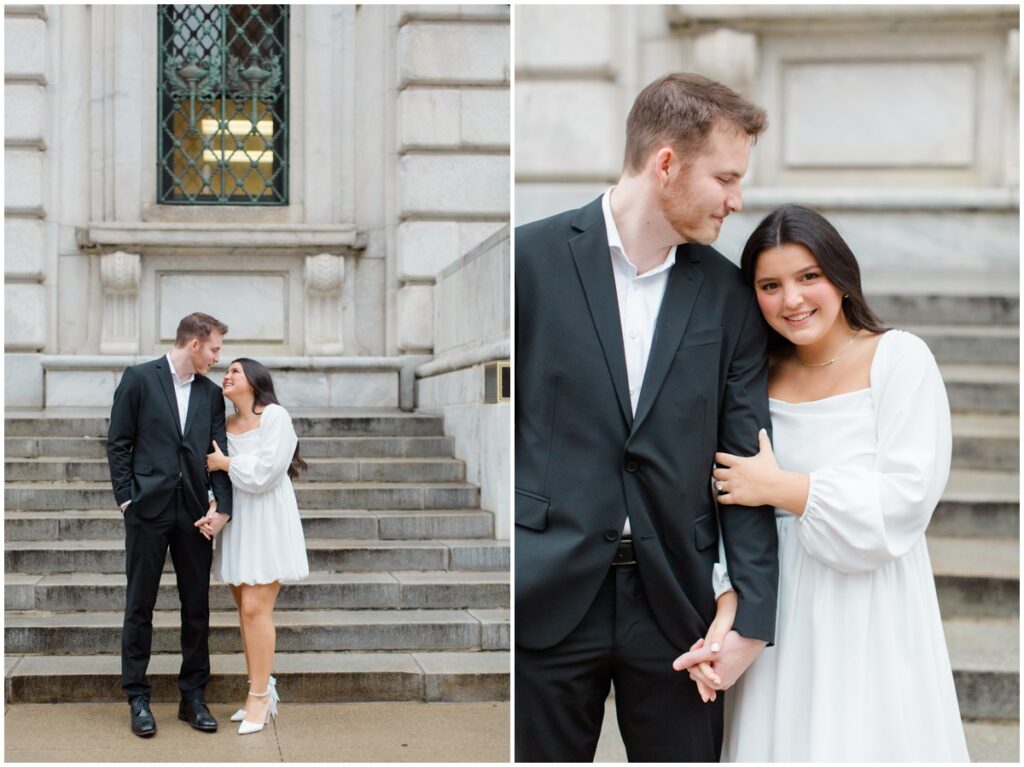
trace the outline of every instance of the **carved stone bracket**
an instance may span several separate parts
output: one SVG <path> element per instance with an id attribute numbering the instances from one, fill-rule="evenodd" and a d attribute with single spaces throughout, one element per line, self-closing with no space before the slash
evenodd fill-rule
<path id="1" fill-rule="evenodd" d="M 136 254 L 119 251 L 102 255 L 100 269 L 102 288 L 102 328 L 100 351 L 105 354 L 138 354 L 140 330 L 139 317 L 139 289 L 141 278 L 141 257 Z"/>
<path id="2" fill-rule="evenodd" d="M 325 253 L 306 257 L 304 274 L 305 290 L 305 331 L 306 353 L 321 355 L 342 353 L 344 347 L 342 320 L 342 290 L 345 274 L 345 264 L 344 257 Z"/>

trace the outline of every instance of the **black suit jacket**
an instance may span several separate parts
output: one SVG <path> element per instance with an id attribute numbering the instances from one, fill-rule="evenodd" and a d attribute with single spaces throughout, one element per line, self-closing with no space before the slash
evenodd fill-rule
<path id="1" fill-rule="evenodd" d="M 641 579 L 661 630 L 683 651 L 704 634 L 716 610 L 711 570 L 718 557 L 718 529 L 710 483 L 715 450 L 747 456 L 758 452 L 758 429 L 770 426 L 767 399 L 766 329 L 754 297 L 737 267 L 707 245 L 679 245 L 660 310 L 635 418 L 631 412 L 617 298 L 600 198 L 584 207 L 516 229 L 515 568 L 517 645 L 539 650 L 559 643 L 583 618 L 608 572 L 628 512 Z M 778 581 L 777 533 L 771 508 L 722 507 L 721 523 L 731 579 L 740 597 L 735 627 L 742 635 L 773 641 Z"/>
<path id="2" fill-rule="evenodd" d="M 180 476 L 189 513 L 197 519 L 206 513 L 209 505 L 207 489 L 211 484 L 220 512 L 230 516 L 232 511 L 232 487 L 226 472 L 206 473 L 206 455 L 212 450 L 211 443 L 215 439 L 226 455 L 228 449 L 225 432 L 225 408 L 221 389 L 206 377 L 197 374 L 191 385 L 184 432 L 182 432 L 169 364 L 166 356 L 126 369 L 114 394 L 108 433 L 107 453 L 115 499 L 119 505 L 131 499 L 130 511 L 142 519 L 154 519 L 170 504 Z"/>

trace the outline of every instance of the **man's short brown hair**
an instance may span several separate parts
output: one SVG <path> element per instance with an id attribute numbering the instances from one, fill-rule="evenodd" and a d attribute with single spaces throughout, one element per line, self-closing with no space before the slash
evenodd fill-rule
<path id="1" fill-rule="evenodd" d="M 199 312 L 194 312 L 181 319 L 177 328 L 175 346 L 181 348 L 187 345 L 191 339 L 196 338 L 202 343 L 206 341 L 212 332 L 216 331 L 223 335 L 228 332 L 228 326 L 210 315 Z"/>
<path id="2" fill-rule="evenodd" d="M 684 157 L 696 155 L 702 150 L 713 127 L 720 122 L 733 126 L 755 140 L 767 127 L 768 122 L 765 110 L 753 104 L 726 86 L 697 74 L 675 72 L 649 84 L 637 97 L 628 116 L 624 167 L 627 173 L 635 174 L 641 171 L 651 152 L 658 146 L 668 143 Z"/>

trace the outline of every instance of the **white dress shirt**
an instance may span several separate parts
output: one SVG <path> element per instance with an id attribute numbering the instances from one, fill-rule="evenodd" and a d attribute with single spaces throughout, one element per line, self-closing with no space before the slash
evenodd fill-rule
<path id="1" fill-rule="evenodd" d="M 170 352 L 166 356 L 169 365 L 178 408 L 181 430 L 184 435 L 185 425 L 192 381 L 193 383 L 195 375 L 194 373 L 184 380 L 180 380 L 173 363 Z"/>
<path id="2" fill-rule="evenodd" d="M 611 211 L 610 200 L 614 186 L 602 197 L 602 206 L 614 276 L 624 350 L 631 407 L 635 415 L 653 339 L 657 318 L 665 292 L 670 271 L 675 263 L 677 246 L 673 245 L 660 265 L 640 275 L 625 250 Z M 629 535 L 631 531 L 628 517 L 622 534 Z"/>

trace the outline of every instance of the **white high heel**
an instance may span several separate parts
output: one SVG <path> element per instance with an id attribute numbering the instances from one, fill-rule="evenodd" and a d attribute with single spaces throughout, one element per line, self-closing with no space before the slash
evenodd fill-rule
<path id="1" fill-rule="evenodd" d="M 244 720 L 246 715 L 246 710 L 242 708 L 238 710 L 230 717 L 230 721 L 235 722 L 240 722 Z M 276 702 L 276 679 L 271 675 L 269 679 L 269 684 L 274 690 L 271 698 Z M 251 680 L 247 680 L 247 683 L 251 684 Z"/>
<path id="2" fill-rule="evenodd" d="M 278 709 L 277 705 L 279 697 L 276 691 L 276 681 L 272 676 L 268 681 L 268 688 L 265 692 L 257 693 L 250 691 L 249 695 L 253 697 L 269 697 L 270 701 L 263 722 L 259 723 L 253 723 L 243 719 L 239 726 L 238 732 L 240 735 L 251 734 L 262 731 L 267 723 L 278 714 Z"/>

